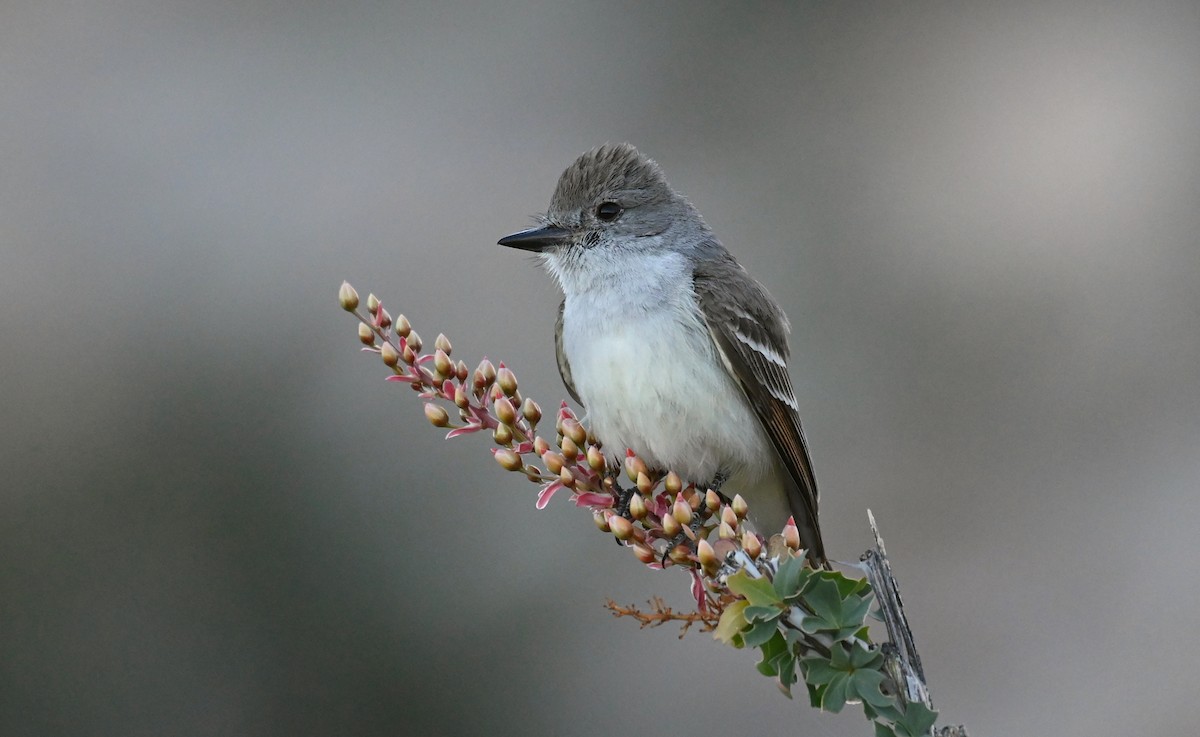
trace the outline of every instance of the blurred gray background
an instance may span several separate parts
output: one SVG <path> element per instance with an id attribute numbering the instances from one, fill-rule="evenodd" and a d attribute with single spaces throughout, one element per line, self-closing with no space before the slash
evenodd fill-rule
<path id="1" fill-rule="evenodd" d="M 383 366 L 358 352 L 354 324 L 334 300 L 343 278 L 409 316 L 427 341 L 445 331 L 463 359 L 505 359 L 547 408 L 564 396 L 551 357 L 555 286 L 528 259 L 494 244 L 545 207 L 558 173 L 585 148 L 628 139 L 656 158 L 724 240 L 792 316 L 793 372 L 823 492 L 823 527 L 833 556 L 852 560 L 868 546 L 867 507 L 881 519 L 939 708 L 977 735 L 1190 733 L 1199 656 L 1194 534 L 1200 498 L 1200 5 L 1184 3 L 600 3 L 569 9 L 558 3 L 6 2 L 0 6 L 0 469 L 0 733 L 7 735 L 340 735 L 869 734 L 861 714 L 825 715 L 785 698 L 754 670 L 755 654 L 609 617 L 605 597 L 632 604 L 659 593 L 686 607 L 687 577 L 644 570 L 563 498 L 536 513 L 533 487 L 495 468 L 482 437 L 443 442 L 406 389 L 383 382 Z"/>

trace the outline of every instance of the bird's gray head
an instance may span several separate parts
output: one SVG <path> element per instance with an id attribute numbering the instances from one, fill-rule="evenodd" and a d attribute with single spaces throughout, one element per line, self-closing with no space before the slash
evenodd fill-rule
<path id="1" fill-rule="evenodd" d="M 667 248 L 678 250 L 685 244 L 701 240 L 707 229 L 693 207 L 670 187 L 657 163 L 626 143 L 602 145 L 582 155 L 563 172 L 559 179 L 548 210 L 539 226 L 501 239 L 499 244 L 541 253 L 552 271 L 558 272 L 575 264 L 583 264 L 601 259 L 611 260 L 622 251 L 644 252 Z"/>

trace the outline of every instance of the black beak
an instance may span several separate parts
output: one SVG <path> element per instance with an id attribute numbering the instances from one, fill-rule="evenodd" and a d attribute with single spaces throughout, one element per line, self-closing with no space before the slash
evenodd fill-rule
<path id="1" fill-rule="evenodd" d="M 544 251 L 552 247 L 565 243 L 571 233 L 568 229 L 549 225 L 528 229 L 505 237 L 497 241 L 499 245 L 511 247 L 529 251 L 538 252 Z"/>

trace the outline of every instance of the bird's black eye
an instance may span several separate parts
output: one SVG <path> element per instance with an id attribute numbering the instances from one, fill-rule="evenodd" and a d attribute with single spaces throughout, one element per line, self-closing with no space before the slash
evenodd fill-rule
<path id="1" fill-rule="evenodd" d="M 618 204 L 614 202 L 604 202 L 597 206 L 596 211 L 596 217 L 603 221 L 611 221 L 616 219 L 623 212 L 623 208 Z"/>

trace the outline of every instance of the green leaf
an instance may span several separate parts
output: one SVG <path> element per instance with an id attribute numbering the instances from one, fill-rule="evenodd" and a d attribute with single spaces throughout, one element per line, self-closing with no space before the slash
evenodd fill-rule
<path id="1" fill-rule="evenodd" d="M 827 686 L 825 685 L 815 685 L 811 684 L 806 684 L 808 689 L 810 700 L 810 704 L 813 708 L 820 709 L 821 705 Z"/>
<path id="2" fill-rule="evenodd" d="M 714 638 L 727 644 L 734 644 L 734 637 L 749 625 L 744 615 L 744 610 L 751 605 L 745 600 L 738 600 L 726 607 L 721 616 L 713 634 Z"/>
<path id="3" fill-rule="evenodd" d="M 870 668 L 878 670 L 883 661 L 883 655 L 879 650 L 869 649 L 856 645 L 850 647 L 847 663 L 850 669 L 865 669 Z"/>
<path id="4" fill-rule="evenodd" d="M 937 712 L 929 709 L 920 703 L 909 703 L 902 717 L 894 722 L 900 733 L 907 733 L 907 737 L 921 737 L 928 734 L 937 717 Z"/>
<path id="5" fill-rule="evenodd" d="M 866 596 L 870 594 L 870 586 L 867 579 L 857 579 L 849 578 L 838 572 L 832 572 L 832 579 L 838 588 L 840 597 L 846 599 L 855 594 Z"/>
<path id="6" fill-rule="evenodd" d="M 884 675 L 876 670 L 864 670 L 855 671 L 852 678 L 854 690 L 865 704 L 869 704 L 874 707 L 883 707 L 888 706 L 893 702 L 890 697 L 882 693 L 880 687 L 884 680 Z"/>
<path id="7" fill-rule="evenodd" d="M 727 579 L 728 588 L 733 592 L 749 601 L 752 606 L 777 606 L 782 603 L 782 599 L 776 595 L 774 588 L 771 582 L 765 578 L 752 578 L 744 571 L 740 571 Z"/>
<path id="8" fill-rule="evenodd" d="M 789 651 L 785 651 L 785 653 L 778 658 L 777 668 L 779 673 L 779 679 L 782 685 L 790 690 L 790 686 L 797 681 L 796 666 L 796 657 Z"/>
<path id="9" fill-rule="evenodd" d="M 827 686 L 821 706 L 824 710 L 835 713 L 840 712 L 845 705 L 850 694 L 848 693 L 850 680 L 848 675 L 844 673 L 839 673 Z"/>
<path id="10" fill-rule="evenodd" d="M 777 665 L 780 655 L 788 653 L 788 647 L 783 637 L 776 631 L 777 636 L 769 639 L 760 647 L 763 654 L 763 658 L 757 665 L 759 672 L 768 676 L 774 676 L 778 674 L 778 669 Z"/>
<path id="11" fill-rule="evenodd" d="M 772 606 L 757 606 L 751 605 L 744 610 L 744 615 L 747 621 L 753 622 L 760 621 L 772 621 L 779 617 L 783 611 L 781 608 Z"/>
<path id="12" fill-rule="evenodd" d="M 803 667 L 806 682 L 813 685 L 826 685 L 831 682 L 835 676 L 844 671 L 834 668 L 825 658 L 815 657 L 803 658 L 801 662 Z"/>
<path id="13" fill-rule="evenodd" d="M 875 722 L 875 737 L 898 737 L 895 731 L 888 726 L 879 722 Z"/>
<path id="14" fill-rule="evenodd" d="M 752 624 L 749 629 L 741 633 L 744 644 L 748 647 L 759 647 L 765 643 L 778 633 L 778 629 L 774 621 L 761 621 Z"/>
<path id="15" fill-rule="evenodd" d="M 777 595 L 782 599 L 786 599 L 800 592 L 808 578 L 812 574 L 812 570 L 805 567 L 805 561 L 803 557 L 796 556 L 787 558 L 779 566 L 773 581 L 773 587 Z"/>

